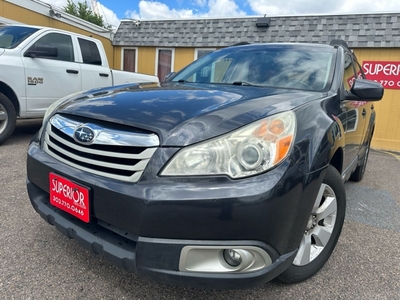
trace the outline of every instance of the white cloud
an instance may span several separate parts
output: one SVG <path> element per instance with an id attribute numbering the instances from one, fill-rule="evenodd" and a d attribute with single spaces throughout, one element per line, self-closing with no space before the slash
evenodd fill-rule
<path id="1" fill-rule="evenodd" d="M 204 16 L 215 17 L 224 17 L 231 16 L 229 17 L 239 16 L 243 16 L 247 14 L 244 11 L 240 10 L 238 6 L 235 2 L 234 0 L 209 0 L 208 3 L 209 12 Z"/>
<path id="2" fill-rule="evenodd" d="M 141 0 L 139 3 L 139 14 L 135 11 L 129 17 L 135 16 L 135 18 L 140 19 L 163 19 L 184 18 L 188 18 L 193 17 L 193 11 L 189 9 L 184 9 L 180 10 L 174 9 L 170 9 L 166 4 L 159 2 L 151 1 L 147 1 Z"/>
<path id="3" fill-rule="evenodd" d="M 247 14 L 241 10 L 234 0 L 207 0 L 197 0 L 195 1 L 198 6 L 207 6 L 208 12 L 202 13 L 196 13 L 191 9 L 171 9 L 165 4 L 160 2 L 141 0 L 139 3 L 139 12 L 135 11 L 126 11 L 126 17 L 134 19 L 164 19 L 185 18 L 208 17 L 212 17 L 243 16 Z"/>
<path id="4" fill-rule="evenodd" d="M 99 5 L 99 14 L 103 16 L 103 20 L 105 23 L 110 25 L 114 27 L 118 27 L 120 22 L 120 21 L 116 14 L 111 10 L 100 3 L 98 3 Z"/>
<path id="5" fill-rule="evenodd" d="M 400 1 L 396 0 L 381 0 L 377 1 L 367 0 L 346 0 L 343 6 L 341 7 L 340 12 L 357 12 L 361 13 L 370 12 L 400 12 Z"/>
<path id="6" fill-rule="evenodd" d="M 264 15 L 276 15 L 299 14 L 325 13 L 338 11 L 345 2 L 347 0 L 289 0 L 285 2 L 285 5 L 278 5 L 276 1 L 272 0 L 247 0 L 252 10 L 257 14 Z"/>
<path id="7" fill-rule="evenodd" d="M 262 15 L 264 14 L 271 15 L 285 15 L 308 14 L 330 14 L 352 12 L 359 13 L 385 11 L 400 11 L 400 0 L 323 0 L 287 0 L 284 5 L 278 5 L 276 0 L 246 0 L 254 13 Z"/>
<path id="8" fill-rule="evenodd" d="M 194 4 L 201 7 L 205 7 L 207 3 L 207 0 L 194 0 Z"/>

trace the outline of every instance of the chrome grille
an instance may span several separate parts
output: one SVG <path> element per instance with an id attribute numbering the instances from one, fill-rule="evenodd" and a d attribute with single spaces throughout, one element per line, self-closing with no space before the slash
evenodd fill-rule
<path id="1" fill-rule="evenodd" d="M 60 161 L 75 168 L 89 172 L 98 175 L 119 180 L 131 182 L 137 182 L 141 176 L 150 159 L 159 145 L 158 135 L 107 128 L 102 125 L 91 123 L 85 123 L 59 115 L 55 115 L 49 121 L 46 128 L 44 142 L 44 148 L 45 152 Z M 90 128 L 94 133 L 94 141 L 90 144 L 82 144 L 74 139 L 74 133 L 76 129 L 83 125 Z"/>

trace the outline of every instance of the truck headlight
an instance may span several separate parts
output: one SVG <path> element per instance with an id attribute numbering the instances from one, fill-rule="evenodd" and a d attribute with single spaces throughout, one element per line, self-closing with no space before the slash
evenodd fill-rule
<path id="1" fill-rule="evenodd" d="M 201 143 L 183 148 L 175 155 L 161 172 L 161 176 L 182 176 L 205 175 L 227 175 L 233 178 L 238 178 L 245 177 L 264 172 L 278 164 L 286 158 L 294 141 L 296 128 L 296 121 L 295 114 L 290 111 L 286 111 L 263 119 L 252 123 L 230 133 Z"/>

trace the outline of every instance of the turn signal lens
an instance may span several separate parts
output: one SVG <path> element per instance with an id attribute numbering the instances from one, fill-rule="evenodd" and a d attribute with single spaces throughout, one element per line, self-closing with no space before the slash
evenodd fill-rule
<path id="1" fill-rule="evenodd" d="M 276 145 L 277 146 L 277 150 L 276 152 L 277 154 L 275 158 L 275 164 L 276 164 L 283 160 L 287 155 L 289 151 L 291 144 L 293 140 L 293 135 L 289 135 L 279 140 Z"/>

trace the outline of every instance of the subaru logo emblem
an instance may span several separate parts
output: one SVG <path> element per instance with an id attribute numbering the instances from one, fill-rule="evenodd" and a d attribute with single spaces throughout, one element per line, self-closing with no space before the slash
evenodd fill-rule
<path id="1" fill-rule="evenodd" d="M 93 143 L 95 135 L 94 131 L 90 128 L 88 126 L 82 125 L 84 126 L 79 126 L 79 127 L 75 129 L 73 136 L 74 140 L 82 144 L 89 144 Z"/>

